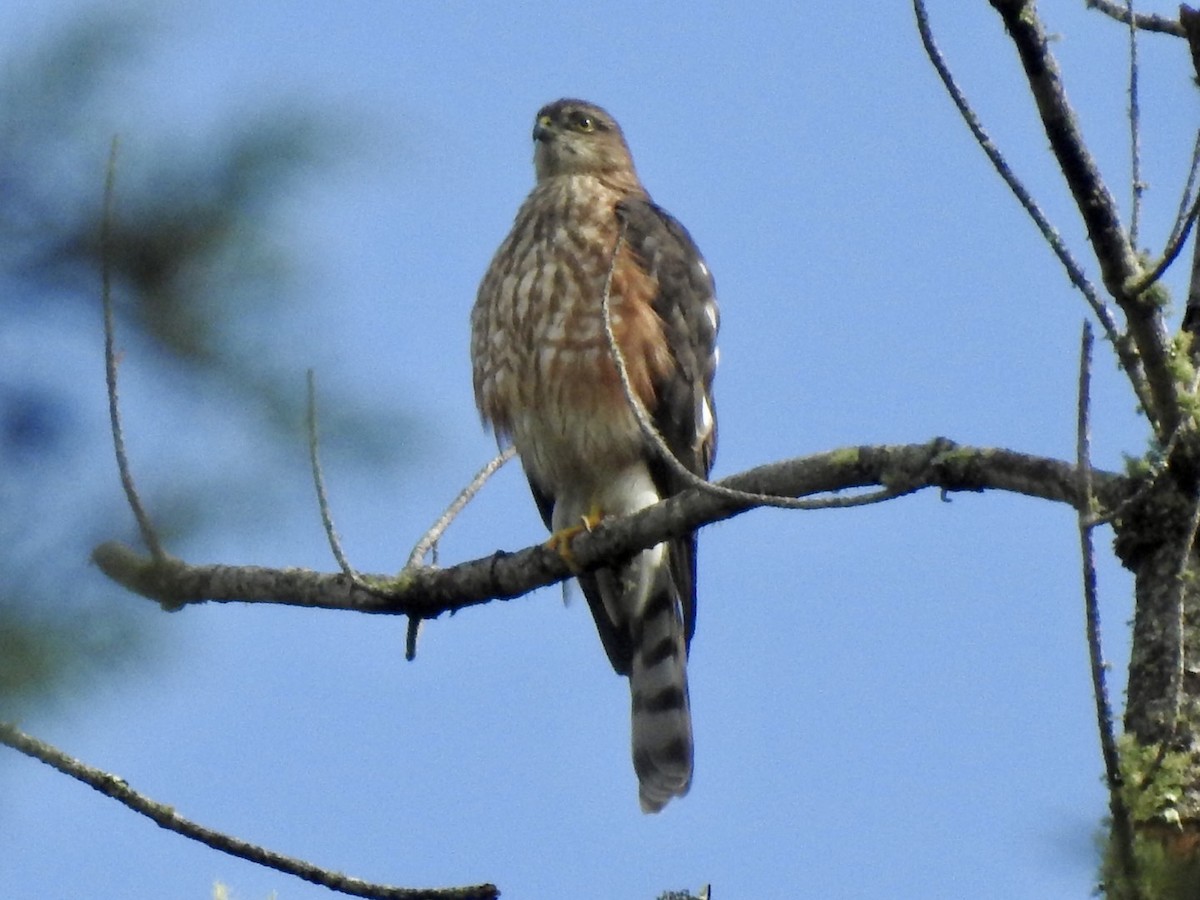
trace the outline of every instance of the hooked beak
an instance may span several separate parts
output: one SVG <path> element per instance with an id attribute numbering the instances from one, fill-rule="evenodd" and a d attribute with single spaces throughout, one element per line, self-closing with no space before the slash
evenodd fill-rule
<path id="1" fill-rule="evenodd" d="M 551 128 L 551 121 L 549 116 L 541 116 L 536 120 L 532 135 L 534 140 L 543 143 L 549 142 L 553 136 L 553 132 Z"/>

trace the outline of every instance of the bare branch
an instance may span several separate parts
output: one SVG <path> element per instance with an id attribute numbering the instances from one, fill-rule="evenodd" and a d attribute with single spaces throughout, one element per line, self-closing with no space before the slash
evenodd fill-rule
<path id="1" fill-rule="evenodd" d="M 573 562 L 584 571 L 614 564 L 641 550 L 765 504 L 746 499 L 753 494 L 798 497 L 877 486 L 899 495 L 930 487 L 953 491 L 1004 490 L 1078 507 L 1085 502 L 1075 465 L 1061 461 L 998 449 L 963 447 L 941 437 L 925 444 L 852 447 L 766 465 L 726 478 L 717 484 L 738 493 L 728 496 L 695 487 L 630 516 L 607 520 L 572 542 Z M 179 560 L 145 558 L 117 542 L 97 546 L 92 558 L 110 578 L 134 592 L 176 606 L 200 602 L 257 602 L 428 618 L 495 600 L 512 598 L 578 574 L 557 551 L 541 543 L 514 553 L 502 552 L 444 569 L 423 566 L 404 570 L 396 577 L 364 575 L 364 585 L 356 585 L 342 573 L 324 574 L 302 569 L 189 565 Z M 1095 494 L 1105 508 L 1117 507 L 1134 489 L 1131 480 L 1113 473 L 1094 472 Z"/>
<path id="2" fill-rule="evenodd" d="M 1094 523 L 1091 516 L 1091 508 L 1094 502 L 1090 453 L 1090 388 L 1093 339 L 1090 324 L 1085 320 L 1082 330 L 1077 410 L 1077 451 L 1076 468 L 1080 474 L 1085 503 L 1079 507 L 1077 519 L 1081 548 L 1087 646 L 1102 756 L 1104 762 L 1116 850 L 1122 871 L 1132 885 L 1136 885 L 1137 866 L 1131 817 L 1122 794 L 1123 781 L 1103 658 L 1093 536 Z"/>
<path id="3" fill-rule="evenodd" d="M 1107 290 L 1125 313 L 1128 329 L 1140 357 L 1153 402 L 1145 409 L 1161 441 L 1176 429 L 1180 416 L 1176 387 L 1168 362 L 1168 339 L 1160 308 L 1150 297 L 1130 291 L 1130 285 L 1143 274 L 1137 255 L 1122 227 L 1117 205 L 1084 141 L 1062 83 L 1057 63 L 1049 47 L 1049 40 L 1032 0 L 990 0 L 992 6 L 998 11 L 1017 50 L 1053 152 L 1082 217 Z"/>
<path id="4" fill-rule="evenodd" d="M 32 757 L 114 799 L 166 829 L 232 856 L 238 857 L 349 895 L 377 900 L 493 900 L 500 895 L 496 886 L 488 884 L 446 889 L 411 889 L 372 883 L 348 876 L 278 853 L 206 827 L 180 816 L 172 807 L 158 802 L 132 789 L 123 779 L 90 766 L 21 731 L 12 724 L 0 722 L 0 742 Z"/>
<path id="5" fill-rule="evenodd" d="M 1180 18 L 1179 23 L 1183 35 L 1187 40 L 1196 76 L 1195 81 L 1200 86 L 1200 12 L 1182 3 L 1179 8 Z"/>
<path id="6" fill-rule="evenodd" d="M 1198 131 L 1193 151 L 1192 161 L 1180 206 L 1180 212 L 1177 218 L 1177 226 L 1167 249 L 1177 246 L 1181 249 L 1190 228 L 1200 211 L 1200 191 L 1196 195 L 1187 219 L 1183 219 L 1183 210 L 1188 204 L 1195 186 L 1197 174 L 1200 169 L 1200 131 Z M 1182 330 L 1194 332 L 1200 329 L 1200 240 L 1193 245 L 1193 259 L 1186 304 L 1182 324 Z M 1193 357 L 1197 348 L 1193 347 Z"/>
<path id="7" fill-rule="evenodd" d="M 1129 77 L 1128 81 L 1131 164 L 1131 221 L 1129 231 L 1129 242 L 1136 251 L 1139 244 L 1139 236 L 1142 200 L 1145 189 L 1141 174 L 1139 76 L 1137 30 L 1134 14 L 1134 0 L 1126 0 L 1129 13 L 1128 42 L 1129 50 Z"/>
<path id="8" fill-rule="evenodd" d="M 310 367 L 307 371 L 307 403 L 306 420 L 310 461 L 322 524 L 332 553 L 343 573 L 353 581 L 360 582 L 360 577 L 350 564 L 343 551 L 340 540 L 334 525 L 329 504 L 319 457 L 319 445 L 315 391 L 315 372 Z"/>
<path id="9" fill-rule="evenodd" d="M 1188 175 L 1180 200 L 1180 204 L 1171 233 L 1161 257 L 1143 276 L 1132 283 L 1129 289 L 1136 294 L 1147 289 L 1159 280 L 1177 258 L 1188 238 L 1200 211 L 1200 196 L 1192 197 L 1198 169 L 1200 169 L 1200 131 L 1198 131 Z M 1188 328 L 1188 315 L 1185 310 L 1184 328 Z M 1188 308 L 1192 308 L 1192 301 L 1189 293 Z"/>
<path id="10" fill-rule="evenodd" d="M 1144 291 L 1157 282 L 1165 273 L 1168 268 L 1174 263 L 1187 240 L 1194 225 L 1197 215 L 1200 210 L 1200 197 L 1197 198 L 1183 220 L 1181 229 L 1174 233 L 1162 256 L 1151 269 L 1131 284 L 1131 290 L 1138 292 Z M 1189 305 L 1192 300 L 1189 293 Z"/>
<path id="11" fill-rule="evenodd" d="M 1090 281 L 1054 226 L 1050 223 L 1037 202 L 1014 172 L 985 129 L 954 78 L 933 37 L 924 0 L 913 0 L 918 28 L 925 51 L 965 123 L 999 175 L 1026 211 L 1064 268 L 1070 281 L 1082 294 L 1100 323 L 1121 364 L 1142 407 L 1149 410 L 1152 402 L 1136 350 L 1128 339 L 1122 335 L 1112 312 Z"/>
<path id="12" fill-rule="evenodd" d="M 1135 14 L 1131 16 L 1131 9 L 1113 0 L 1086 0 L 1086 5 L 1090 8 L 1097 10 L 1119 22 L 1127 24 L 1131 22 L 1133 26 L 1140 30 L 1184 37 L 1184 31 L 1180 22 L 1157 14 Z"/>
<path id="13" fill-rule="evenodd" d="M 1189 218 L 1194 222 L 1197 206 L 1193 199 L 1197 175 L 1200 170 L 1200 130 L 1198 130 L 1194 145 L 1188 173 L 1181 196 L 1168 244 L 1174 243 L 1189 225 Z"/>
<path id="14" fill-rule="evenodd" d="M 1193 244 L 1193 254 L 1192 267 L 1189 282 L 1188 297 L 1182 324 L 1183 329 L 1194 333 L 1200 330 L 1200 239 Z M 1198 356 L 1198 350 L 1195 346 L 1195 341 L 1193 337 L 1193 357 Z"/>
<path id="15" fill-rule="evenodd" d="M 515 455 L 515 447 L 509 446 L 483 467 L 447 508 L 435 523 L 418 542 L 410 554 L 405 569 L 423 566 L 424 557 L 432 552 L 432 564 L 437 566 L 437 543 L 447 528 L 490 478 L 497 471 Z M 405 657 L 407 661 L 415 660 L 417 643 L 423 621 L 419 615 L 410 615 L 406 632 Z"/>
<path id="16" fill-rule="evenodd" d="M 491 477 L 497 471 L 515 455 L 515 447 L 509 446 L 484 466 L 461 492 L 415 546 L 408 559 L 407 566 L 412 567 L 421 565 L 426 555 L 436 548 L 437 543 L 448 527 Z"/>
<path id="17" fill-rule="evenodd" d="M 406 661 L 411 662 L 415 660 L 417 644 L 423 621 L 419 616 L 413 615 L 409 615 L 406 631 L 405 650 L 405 657 Z"/>
<path id="18" fill-rule="evenodd" d="M 112 436 L 119 474 L 127 500 L 136 520 L 142 539 L 152 556 L 161 560 L 167 558 L 157 534 L 142 504 L 132 476 L 125 447 L 118 400 L 117 361 L 112 291 L 111 256 L 111 236 L 114 214 L 116 164 L 119 145 L 118 137 L 114 137 L 111 144 L 105 179 L 103 210 L 100 235 L 103 319 L 104 324 L 106 381 Z"/>

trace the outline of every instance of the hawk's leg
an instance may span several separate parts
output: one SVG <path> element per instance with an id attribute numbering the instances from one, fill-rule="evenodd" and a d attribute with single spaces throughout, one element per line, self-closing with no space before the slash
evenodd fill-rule
<path id="1" fill-rule="evenodd" d="M 545 544 L 561 556 L 572 572 L 578 574 L 581 570 L 574 556 L 571 545 L 575 537 L 584 532 L 589 532 L 603 520 L 604 514 L 599 502 L 595 501 L 577 524 L 568 526 L 552 533 Z"/>

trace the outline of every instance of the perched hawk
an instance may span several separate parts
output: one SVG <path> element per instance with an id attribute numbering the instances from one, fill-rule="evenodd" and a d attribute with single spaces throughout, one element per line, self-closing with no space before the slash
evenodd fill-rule
<path id="1" fill-rule="evenodd" d="M 474 393 L 481 413 L 500 439 L 515 445 L 543 520 L 556 535 L 569 536 L 572 528 L 636 512 L 687 487 L 643 435 L 622 388 L 605 333 L 601 301 L 611 268 L 609 319 L 633 389 L 676 459 L 697 476 L 707 477 L 715 454 L 716 428 L 711 389 L 716 363 L 717 310 L 710 272 L 686 229 L 651 200 L 638 178 L 620 127 L 604 109 L 582 101 L 564 98 L 539 110 L 533 130 L 536 182 L 484 277 L 471 315 Z M 632 752 L 643 811 L 654 812 L 689 789 L 694 756 L 685 665 L 696 616 L 696 539 L 690 534 L 639 553 L 626 564 L 578 576 L 610 662 L 618 673 L 629 677 L 632 696 Z M 622 223 L 625 233 L 613 262 Z"/>

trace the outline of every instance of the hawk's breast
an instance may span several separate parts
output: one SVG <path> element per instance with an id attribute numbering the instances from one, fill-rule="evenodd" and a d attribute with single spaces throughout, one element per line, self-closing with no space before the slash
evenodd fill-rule
<path id="1" fill-rule="evenodd" d="M 594 176 L 548 178 L 531 192 L 484 277 L 472 315 L 472 360 L 477 405 L 501 437 L 511 438 L 529 474 L 552 492 L 597 482 L 643 456 L 644 441 L 620 383 L 604 328 L 603 295 L 612 268 L 609 302 L 611 324 L 635 394 L 650 411 L 654 408 L 654 382 L 671 369 L 673 361 L 652 303 L 659 287 L 625 244 L 611 264 L 619 228 L 614 207 L 625 195 Z"/>

